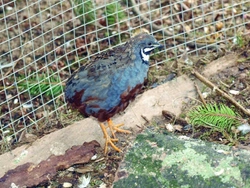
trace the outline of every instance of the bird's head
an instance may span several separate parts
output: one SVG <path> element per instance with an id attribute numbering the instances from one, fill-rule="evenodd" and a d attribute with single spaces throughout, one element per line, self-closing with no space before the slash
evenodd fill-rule
<path id="1" fill-rule="evenodd" d="M 141 58 L 142 58 L 143 62 L 147 64 L 149 63 L 149 56 L 150 54 L 154 49 L 163 47 L 155 38 L 147 33 L 144 32 L 144 33 L 139 34 L 134 37 L 133 40 L 135 44 L 134 46 L 135 46 L 136 53 L 139 53 Z"/>

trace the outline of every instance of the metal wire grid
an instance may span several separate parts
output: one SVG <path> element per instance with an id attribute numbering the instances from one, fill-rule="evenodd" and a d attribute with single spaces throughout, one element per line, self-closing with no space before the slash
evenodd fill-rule
<path id="1" fill-rule="evenodd" d="M 120 1 L 92 0 L 93 8 L 80 14 L 76 14 L 76 9 L 85 5 L 87 1 L 82 2 L 61 0 L 38 1 L 34 0 L 10 1 L 1 0 L 0 27 L 0 69 L 1 73 L 0 84 L 0 102 L 1 110 L 0 114 L 1 142 L 17 141 L 21 132 L 39 129 L 40 124 L 47 124 L 52 119 L 59 117 L 64 112 L 65 102 L 62 94 L 54 96 L 52 90 L 53 86 L 62 86 L 65 80 L 74 70 L 93 56 L 109 47 L 118 45 L 126 41 L 126 36 L 132 36 L 133 31 L 137 29 L 146 28 L 154 35 L 163 36 L 157 39 L 166 46 L 161 53 L 165 57 L 161 61 L 155 62 L 152 66 L 158 65 L 167 62 L 171 58 L 177 58 L 186 53 L 194 55 L 206 54 L 210 50 L 219 51 L 218 46 L 234 40 L 238 34 L 247 30 L 250 24 L 250 6 L 248 1 L 229 1 L 223 0 L 205 1 L 151 1 L 143 0 L 139 1 L 131 0 Z M 103 13 L 107 11 L 107 7 L 116 1 L 122 5 L 122 10 L 116 4 L 114 12 L 115 17 L 118 21 L 110 25 Z M 32 94 L 29 88 L 21 88 L 20 84 L 28 83 L 35 78 L 38 85 L 37 95 Z M 93 11 L 94 19 L 84 25 L 80 20 Z M 42 87 L 45 78 L 54 78 L 46 80 L 46 84 L 50 86 L 45 91 Z M 125 19 L 119 20 L 118 16 L 119 12 L 125 13 Z M 45 96 L 50 90 L 51 96 Z M 40 79 L 41 75 L 44 75 L 44 79 Z"/>

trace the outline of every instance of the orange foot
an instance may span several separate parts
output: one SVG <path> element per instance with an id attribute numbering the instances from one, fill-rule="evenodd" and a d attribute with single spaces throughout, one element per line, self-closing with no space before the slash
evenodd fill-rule
<path id="1" fill-rule="evenodd" d="M 107 120 L 108 126 L 106 126 L 102 123 L 100 123 L 100 126 L 103 132 L 105 140 L 107 141 L 105 143 L 104 154 L 106 154 L 108 149 L 108 144 L 110 144 L 112 148 L 114 148 L 117 152 L 121 152 L 121 148 L 120 150 L 117 146 L 115 146 L 113 142 L 117 142 L 118 140 L 115 134 L 115 132 L 119 132 L 128 134 L 132 132 L 131 131 L 120 129 L 119 127 L 123 126 L 125 124 L 122 124 L 114 125 L 111 119 L 109 119 Z M 111 138 L 108 134 L 106 129 L 109 128 L 112 134 L 113 138 Z"/>

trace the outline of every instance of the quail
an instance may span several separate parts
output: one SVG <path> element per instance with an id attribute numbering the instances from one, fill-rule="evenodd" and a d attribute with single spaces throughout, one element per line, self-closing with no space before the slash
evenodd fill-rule
<path id="1" fill-rule="evenodd" d="M 106 141 L 104 151 L 105 155 L 107 153 L 109 144 L 118 152 L 122 151 L 113 143 L 118 141 L 115 132 L 127 133 L 131 133 L 130 131 L 121 129 L 122 124 L 114 125 L 111 119 L 114 115 L 124 110 L 142 89 L 144 82 L 147 77 L 147 73 L 149 68 L 149 55 L 153 50 L 162 46 L 154 37 L 145 32 L 143 32 L 136 35 L 124 44 L 109 50 L 103 52 L 92 58 L 88 64 L 84 65 L 74 72 L 67 81 L 65 89 L 65 98 L 68 104 L 73 108 L 78 110 L 84 117 L 93 116 L 98 120 Z M 106 132 L 109 127 L 112 137 Z M 107 122 L 107 126 L 103 125 L 106 120 Z"/>

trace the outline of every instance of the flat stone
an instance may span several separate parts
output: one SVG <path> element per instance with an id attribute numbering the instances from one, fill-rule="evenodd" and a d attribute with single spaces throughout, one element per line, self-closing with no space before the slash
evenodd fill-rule
<path id="1" fill-rule="evenodd" d="M 142 187 L 146 188 L 159 187 L 224 187 L 250 187 L 250 151 L 239 149 L 234 149 L 228 146 L 201 141 L 184 136 L 177 136 L 170 134 L 162 134 L 152 129 L 147 129 L 143 133 L 138 135 L 132 146 L 127 152 L 116 174 L 116 179 L 113 186 L 114 188 L 125 187 Z"/>

